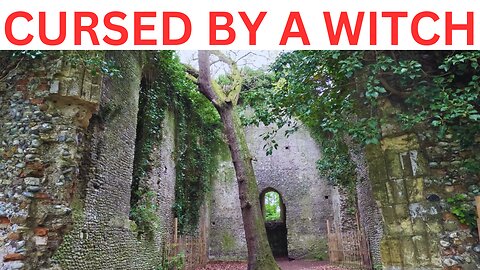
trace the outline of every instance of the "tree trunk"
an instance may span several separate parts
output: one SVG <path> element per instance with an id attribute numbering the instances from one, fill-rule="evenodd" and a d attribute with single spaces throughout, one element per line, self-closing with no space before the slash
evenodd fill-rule
<path id="1" fill-rule="evenodd" d="M 243 127 L 235 110 L 241 89 L 242 78 L 235 62 L 219 52 L 215 54 L 219 59 L 227 64 L 231 67 L 234 80 L 231 90 L 226 93 L 211 79 L 210 70 L 210 59 L 211 51 L 199 51 L 198 57 L 199 71 L 197 83 L 199 87 L 199 91 L 209 99 L 215 107 L 219 113 L 223 123 L 225 136 L 226 136 L 235 170 L 237 179 L 240 203 L 248 252 L 248 270 L 278 270 L 280 269 L 276 263 L 268 242 L 264 221 L 260 206 L 259 195 L 257 184 L 252 164 L 252 159 L 247 145 Z"/>
<path id="2" fill-rule="evenodd" d="M 276 263 L 272 254 L 267 238 L 263 215 L 261 211 L 257 184 L 252 164 L 252 159 L 246 141 L 244 130 L 239 118 L 234 110 L 234 106 L 230 103 L 227 103 L 223 106 L 217 108 L 222 120 L 224 127 L 224 133 L 226 136 L 235 170 L 238 185 L 239 197 L 241 208 L 245 234 L 248 251 L 248 270 L 273 270 L 280 269 Z"/>

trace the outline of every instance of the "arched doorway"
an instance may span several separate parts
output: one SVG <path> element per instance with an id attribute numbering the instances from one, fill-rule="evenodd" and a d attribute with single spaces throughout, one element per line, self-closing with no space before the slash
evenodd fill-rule
<path id="1" fill-rule="evenodd" d="M 260 199 L 262 211 L 264 217 L 268 240 L 274 256 L 277 257 L 288 257 L 288 249 L 286 219 L 286 208 L 281 195 L 278 191 L 272 188 L 266 188 L 260 195 Z"/>

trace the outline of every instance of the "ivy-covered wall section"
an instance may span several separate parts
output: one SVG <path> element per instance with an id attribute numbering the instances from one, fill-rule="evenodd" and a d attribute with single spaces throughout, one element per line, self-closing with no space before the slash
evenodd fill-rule
<path id="1" fill-rule="evenodd" d="M 0 248 L 0 264 L 8 269 L 162 269 L 161 246 L 172 232 L 174 215 L 179 217 L 181 233 L 194 232 L 199 220 L 198 212 L 209 188 L 209 176 L 215 169 L 214 155 L 221 137 L 218 116 L 211 106 L 186 79 L 182 68 L 173 52 L 51 52 L 32 51 L 28 52 L 7 52 L 0 54 L 1 73 L 0 78 L 0 234 L 4 236 Z"/>
<path id="2" fill-rule="evenodd" d="M 167 233 L 172 233 L 173 216 L 178 217 L 179 233 L 184 234 L 190 234 L 196 232 L 199 219 L 200 208 L 205 203 L 206 195 L 209 190 L 212 175 L 216 170 L 216 152 L 221 142 L 221 125 L 219 117 L 212 105 L 198 92 L 197 87 L 185 77 L 184 70 L 173 52 L 168 51 L 147 54 L 147 64 L 144 69 L 140 93 L 136 146 L 132 188 L 131 207 L 131 217 L 136 222 L 139 232 L 148 237 L 161 225 Z M 155 192 L 152 188 L 167 191 L 157 199 Z M 168 153 L 162 154 L 166 147 Z M 158 219 L 162 215 L 163 221 Z"/>
<path id="3" fill-rule="evenodd" d="M 163 244 L 172 237 L 174 217 L 179 217 L 179 233 L 194 232 L 199 222 L 198 213 L 208 190 L 210 173 L 216 169 L 211 155 L 215 155 L 215 149 L 220 140 L 219 119 L 210 104 L 198 93 L 195 86 L 185 79 L 183 69 L 173 51 L 126 54 L 118 53 L 111 56 L 117 61 L 121 77 L 105 79 L 104 99 L 98 114 L 90 124 L 87 135 L 89 145 L 85 162 L 90 168 L 86 170 L 86 199 L 80 198 L 75 214 L 74 229 L 67 237 L 55 257 L 63 269 L 75 269 L 79 263 L 97 269 L 162 269 L 166 261 L 160 256 Z M 97 223 L 97 219 L 105 217 L 105 222 Z M 117 213 L 112 216 L 108 213 Z"/>
<path id="4" fill-rule="evenodd" d="M 270 91 L 252 91 L 256 118 L 267 124 L 272 123 L 295 130 L 295 126 L 284 119 L 299 118 L 323 143 L 323 156 L 318 168 L 330 177 L 331 182 L 342 187 L 357 205 L 361 221 L 368 233 L 375 267 L 386 269 L 478 269 L 480 262 L 480 246 L 474 218 L 474 198 L 479 192 L 480 98 L 480 51 L 296 51 L 281 54 L 272 66 L 274 76 Z M 267 136 L 271 143 L 275 147 L 274 138 Z"/>

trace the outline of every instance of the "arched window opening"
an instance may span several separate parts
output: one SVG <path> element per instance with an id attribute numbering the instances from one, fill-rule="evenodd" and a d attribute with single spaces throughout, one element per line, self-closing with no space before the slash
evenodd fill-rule
<path id="1" fill-rule="evenodd" d="M 285 222 L 285 206 L 281 194 L 273 188 L 267 188 L 261 192 L 260 197 L 260 201 L 263 214 L 264 218 L 266 222 Z"/>
<path id="2" fill-rule="evenodd" d="M 273 191 L 268 191 L 270 192 L 265 193 L 264 200 L 264 212 L 266 222 L 271 221 L 281 221 L 281 213 L 280 196 L 277 192 Z"/>

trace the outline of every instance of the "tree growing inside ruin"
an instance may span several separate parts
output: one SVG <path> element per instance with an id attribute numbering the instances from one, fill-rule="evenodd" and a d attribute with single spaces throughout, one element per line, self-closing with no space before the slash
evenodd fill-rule
<path id="1" fill-rule="evenodd" d="M 218 51 L 198 51 L 198 72 L 192 68 L 187 68 L 188 75 L 197 83 L 200 92 L 210 101 L 219 113 L 223 126 L 223 131 L 228 144 L 236 174 L 241 209 L 244 228 L 248 252 L 248 270 L 272 270 L 279 269 L 272 254 L 268 241 L 262 213 L 258 196 L 258 188 L 252 164 L 252 157 L 248 148 L 244 132 L 244 128 L 236 111 L 242 86 L 242 75 L 235 61 L 226 55 Z M 217 58 L 216 62 L 222 62 L 230 67 L 231 84 L 226 87 L 222 87 L 213 79 L 210 71 L 212 63 L 211 58 L 213 56 Z"/>

